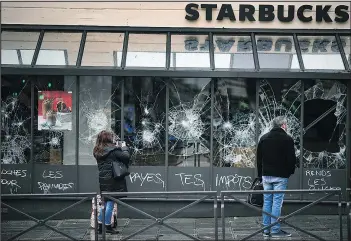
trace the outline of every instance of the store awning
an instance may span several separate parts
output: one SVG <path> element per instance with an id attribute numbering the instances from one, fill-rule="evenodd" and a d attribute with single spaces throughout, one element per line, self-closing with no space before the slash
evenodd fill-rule
<path id="1" fill-rule="evenodd" d="M 76 68 L 84 67 L 125 70 L 130 69 L 154 69 L 166 71 L 178 70 L 231 71 L 261 71 L 274 70 L 288 72 L 350 72 L 351 66 L 351 35 L 349 31 L 341 30 L 312 30 L 250 29 L 203 29 L 187 28 L 183 29 L 169 28 L 96 27 L 92 26 L 40 26 L 18 25 L 2 25 L 1 42 L 1 67 L 21 67 L 30 68 L 43 67 Z"/>

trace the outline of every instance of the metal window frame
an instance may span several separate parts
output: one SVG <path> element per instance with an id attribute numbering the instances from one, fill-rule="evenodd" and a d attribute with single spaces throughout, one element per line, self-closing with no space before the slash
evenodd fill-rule
<path id="1" fill-rule="evenodd" d="M 301 72 L 305 71 L 297 35 L 302 36 L 313 36 L 317 35 L 322 36 L 335 36 L 344 65 L 344 70 L 337 70 L 333 71 L 325 70 L 313 70 L 313 72 L 321 72 L 325 73 L 336 72 L 351 72 L 339 35 L 345 35 L 350 36 L 348 29 L 327 29 L 321 30 L 317 29 L 313 30 L 307 29 L 238 29 L 230 28 L 226 29 L 212 28 L 188 28 L 160 27 L 133 27 L 127 26 L 123 27 L 103 26 L 83 26 L 47 25 L 34 25 L 12 24 L 7 24 L 2 26 L 2 31 L 21 31 L 25 30 L 29 32 L 34 31 L 40 31 L 39 37 L 32 62 L 31 67 L 35 67 L 36 61 L 38 56 L 45 32 L 81 32 L 82 34 L 79 51 L 75 68 L 68 68 L 73 71 L 71 75 L 81 75 L 74 70 L 81 66 L 82 57 L 84 53 L 84 46 L 88 32 L 103 32 L 118 33 L 123 32 L 124 34 L 121 69 L 125 75 L 126 62 L 128 47 L 129 34 L 167 34 L 166 47 L 166 51 L 165 70 L 169 71 L 170 67 L 171 41 L 172 34 L 177 35 L 207 35 L 209 39 L 209 48 L 210 66 L 209 71 L 215 71 L 214 47 L 213 36 L 226 34 L 231 36 L 235 33 L 234 35 L 247 35 L 251 37 L 252 51 L 256 71 L 261 73 L 258 56 L 256 40 L 255 36 L 260 35 L 293 36 L 293 39 L 297 55 Z M 140 70 L 143 69 L 151 71 L 156 71 L 161 69 L 145 68 L 136 68 Z M 224 71 L 236 72 L 240 70 L 230 68 Z M 16 65 L 5 65 L 4 68 L 19 67 Z M 105 69 L 107 70 L 116 69 L 114 66 Z M 285 71 L 287 73 L 294 73 L 295 71 Z M 37 69 L 38 73 L 44 69 Z M 44 68 L 47 69 L 46 65 Z"/>
<path id="2" fill-rule="evenodd" d="M 10 65 L 2 65 L 1 70 L 1 74 L 6 75 L 24 75 L 35 76 L 35 80 L 31 81 L 31 85 L 34 85 L 33 81 L 36 81 L 36 76 L 56 76 L 60 75 L 75 76 L 79 92 L 80 76 L 103 76 L 122 77 L 121 93 L 121 138 L 124 139 L 124 99 L 125 87 L 124 82 L 126 77 L 163 77 L 167 79 L 166 94 L 166 116 L 168 116 L 169 108 L 169 82 L 170 78 L 211 78 L 211 115 L 213 115 L 213 105 L 215 96 L 213 92 L 214 82 L 219 78 L 245 78 L 256 82 L 256 143 L 258 140 L 258 105 L 259 79 L 281 78 L 284 79 L 298 79 L 302 80 L 302 89 L 304 79 L 319 79 L 350 80 L 350 68 L 348 64 L 344 49 L 339 36 L 350 36 L 349 31 L 332 29 L 325 30 L 295 29 L 226 29 L 204 28 L 160 28 L 138 27 L 114 27 L 92 26 L 64 26 L 42 25 L 2 25 L 2 31 L 24 31 L 40 32 L 32 61 L 30 66 Z M 345 70 L 305 70 L 300 47 L 297 36 L 312 36 L 316 35 L 325 36 L 335 36 L 345 68 Z M 293 36 L 296 52 L 299 62 L 300 70 L 293 70 L 287 71 L 275 69 L 260 69 L 256 41 L 256 35 L 266 35 Z M 133 68 L 129 67 L 125 70 L 128 47 L 129 37 L 129 33 L 162 34 L 167 34 L 166 41 L 166 55 L 165 68 Z M 82 34 L 77 61 L 75 66 L 35 66 L 43 39 L 46 32 L 58 32 L 80 32 Z M 81 66 L 86 38 L 88 32 L 102 32 L 124 33 L 121 67 L 112 66 L 110 67 L 99 67 Z M 171 40 L 172 34 L 177 35 L 183 34 L 208 35 L 210 44 L 209 47 L 210 69 L 205 70 L 178 68 L 172 68 L 170 58 L 175 56 L 174 52 L 172 56 L 171 45 Z M 244 35 L 250 36 L 252 45 L 252 53 L 254 57 L 255 69 L 215 69 L 213 35 L 238 36 Z M 165 168 L 165 191 L 168 191 L 168 127 L 166 133 Z M 31 141 L 33 144 L 34 114 L 34 110 L 32 110 L 31 117 Z M 211 126 L 210 140 L 211 144 L 211 156 L 213 157 L 213 136 L 212 123 Z M 31 150 L 31 157 L 32 173 L 35 173 L 33 154 L 33 147 Z M 350 110 L 348 108 L 347 131 L 350 132 Z M 211 165 L 210 190 L 212 190 L 213 174 L 213 165 Z M 76 166 L 79 165 L 79 143 L 76 152 Z M 350 177 L 350 165 L 346 169 L 348 180 Z M 77 93 L 77 110 L 79 110 L 79 93 Z M 348 81 L 348 94 L 351 93 L 351 85 Z M 77 167 L 77 185 L 79 181 L 79 171 Z M 350 146 L 350 136 L 347 139 L 347 146 Z M 34 106 L 34 94 L 31 101 L 32 106 Z M 351 97 L 348 96 L 348 107 L 350 106 L 350 101 Z M 302 174 L 299 178 L 302 186 Z M 77 119 L 75 124 L 79 124 L 79 119 Z M 350 150 L 348 150 L 348 157 L 350 157 Z M 302 157 L 300 157 L 300 164 L 302 164 Z M 168 126 L 168 120 L 166 120 L 166 126 Z M 303 119 L 303 109 L 302 114 L 301 119 Z M 79 125 L 77 129 L 79 132 Z"/>

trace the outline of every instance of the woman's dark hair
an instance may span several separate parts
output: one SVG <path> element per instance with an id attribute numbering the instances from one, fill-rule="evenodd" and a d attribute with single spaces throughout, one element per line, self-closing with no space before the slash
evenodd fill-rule
<path id="1" fill-rule="evenodd" d="M 109 146 L 113 146 L 116 136 L 112 131 L 108 131 L 104 130 L 100 132 L 97 137 L 95 146 L 93 150 L 93 154 L 95 158 L 102 156 L 104 148 Z"/>

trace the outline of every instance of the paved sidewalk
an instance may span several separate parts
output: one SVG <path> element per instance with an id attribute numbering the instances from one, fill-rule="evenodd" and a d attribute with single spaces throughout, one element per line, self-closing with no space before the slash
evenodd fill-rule
<path id="1" fill-rule="evenodd" d="M 289 219 L 290 223 L 321 237 L 326 240 L 339 240 L 339 228 L 337 216 L 298 216 Z M 201 218 L 195 219 L 183 218 L 169 219 L 165 223 L 186 233 L 202 240 L 214 240 L 214 220 L 210 218 Z M 231 217 L 226 219 L 226 240 L 239 240 L 259 229 L 260 229 L 261 217 Z M 48 224 L 70 235 L 79 240 L 94 240 L 94 230 L 90 229 L 90 220 L 77 219 L 75 220 L 60 220 L 48 221 Z M 155 226 L 129 240 L 191 240 L 191 239 L 174 231 L 162 226 Z M 118 229 L 121 233 L 117 235 L 106 235 L 108 240 L 119 240 L 152 223 L 152 220 L 140 219 L 120 219 L 118 222 Z M 45 227 L 41 226 L 21 236 L 18 240 L 69 240 L 69 239 Z M 4 241 L 28 227 L 36 224 L 31 221 L 3 221 L 1 231 L 1 240 Z M 292 237 L 287 240 L 317 240 L 299 231 L 283 226 L 284 230 L 292 233 Z M 218 218 L 219 230 L 219 237 L 221 241 L 222 235 L 221 220 Z M 343 220 L 344 240 L 347 240 L 346 235 L 346 220 Z M 249 240 L 264 240 L 262 235 L 257 235 Z"/>

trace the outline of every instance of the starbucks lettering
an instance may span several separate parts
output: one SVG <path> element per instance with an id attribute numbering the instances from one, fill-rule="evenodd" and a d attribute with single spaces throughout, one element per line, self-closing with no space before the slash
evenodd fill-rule
<path id="1" fill-rule="evenodd" d="M 239 21 L 243 22 L 248 21 L 252 22 L 256 21 L 263 22 L 271 22 L 276 20 L 287 23 L 292 21 L 296 18 L 300 21 L 305 23 L 314 21 L 317 22 L 325 22 L 329 23 L 332 22 L 343 23 L 348 21 L 350 17 L 348 11 L 350 6 L 344 5 L 340 5 L 332 7 L 332 5 L 318 5 L 314 6 L 310 5 L 303 5 L 299 6 L 291 5 L 258 5 L 258 7 L 248 4 L 239 4 L 238 16 L 235 15 L 232 4 L 212 4 L 208 3 L 204 4 L 188 3 L 185 8 L 186 13 L 185 20 L 194 21 L 199 19 L 201 14 L 205 14 L 205 18 L 208 22 L 214 19 L 221 21 L 227 19 L 234 22 Z M 258 17 L 255 18 L 255 12 L 258 12 Z"/>

